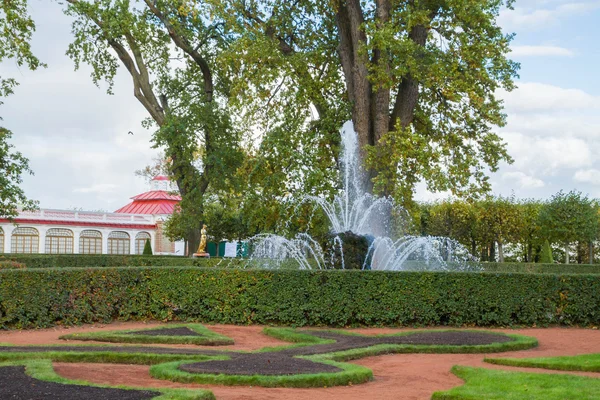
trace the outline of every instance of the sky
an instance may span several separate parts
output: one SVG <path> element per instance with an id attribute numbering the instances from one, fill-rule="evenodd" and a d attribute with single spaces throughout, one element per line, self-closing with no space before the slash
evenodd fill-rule
<path id="1" fill-rule="evenodd" d="M 133 173 L 149 164 L 159 151 L 150 147 L 151 132 L 140 126 L 147 113 L 133 96 L 132 83 L 122 67 L 115 80 L 114 95 L 108 95 L 105 87 L 96 88 L 90 77 L 90 69 L 85 66 L 74 72 L 73 62 L 64 54 L 71 39 L 70 18 L 63 15 L 59 3 L 40 0 L 30 0 L 30 10 L 37 26 L 32 45 L 34 53 L 49 67 L 32 72 L 8 62 L 0 63 L 0 76 L 15 77 L 21 84 L 0 108 L 4 126 L 13 131 L 13 143 L 29 160 L 35 176 L 25 176 L 22 186 L 29 197 L 40 201 L 41 208 L 51 208 L 113 211 L 129 202 L 129 198 L 149 189 L 148 184 Z M 513 10 L 503 10 L 498 20 L 504 31 L 516 33 L 510 57 L 521 64 L 516 91 L 497 93 L 504 99 L 508 125 L 496 131 L 506 140 L 509 153 L 515 160 L 512 165 L 502 164 L 497 172 L 491 175 L 493 193 L 498 195 L 546 199 L 560 190 L 578 190 L 592 197 L 600 198 L 600 83 L 596 73 L 600 60 L 600 24 L 600 0 L 516 0 Z M 435 199 L 446 195 L 428 193 L 420 184 L 416 197 L 421 200 Z"/>

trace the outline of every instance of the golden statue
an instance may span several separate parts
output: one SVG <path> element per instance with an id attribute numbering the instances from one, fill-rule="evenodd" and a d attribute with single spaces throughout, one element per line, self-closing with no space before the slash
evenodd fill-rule
<path id="1" fill-rule="evenodd" d="M 204 253 L 206 252 L 207 238 L 207 228 L 206 224 L 203 224 L 203 228 L 201 230 L 201 236 L 200 243 L 198 248 L 197 253 Z"/>

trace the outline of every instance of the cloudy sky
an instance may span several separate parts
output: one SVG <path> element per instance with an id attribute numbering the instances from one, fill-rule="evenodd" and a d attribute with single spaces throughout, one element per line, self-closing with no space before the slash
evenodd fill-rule
<path id="1" fill-rule="evenodd" d="M 0 64 L 0 76 L 14 76 L 21 84 L 0 109 L 4 125 L 14 132 L 13 143 L 30 161 L 36 176 L 26 177 L 23 186 L 28 196 L 38 200 L 43 208 L 78 208 L 113 211 L 128 202 L 129 197 L 147 190 L 145 180 L 134 176 L 134 171 L 147 165 L 158 152 L 150 147 L 150 132 L 139 126 L 146 113 L 132 95 L 131 83 L 126 74 L 118 74 L 113 97 L 93 85 L 86 67 L 74 73 L 72 61 L 64 55 L 70 40 L 70 19 L 63 15 L 57 2 L 32 0 L 29 5 L 37 26 L 32 49 L 48 65 L 47 69 L 31 72 L 9 63 Z M 522 65 L 517 91 L 501 94 L 505 101 L 509 124 L 499 132 L 508 144 L 509 152 L 516 161 L 511 165 L 503 165 L 492 177 L 494 194 L 547 198 L 561 189 L 577 189 L 593 197 L 600 197 L 600 103 L 600 80 L 596 75 L 600 59 L 599 34 L 600 0 L 516 0 L 515 9 L 501 13 L 500 22 L 506 32 L 515 32 L 512 57 Z M 432 198 L 421 190 L 419 198 Z"/>

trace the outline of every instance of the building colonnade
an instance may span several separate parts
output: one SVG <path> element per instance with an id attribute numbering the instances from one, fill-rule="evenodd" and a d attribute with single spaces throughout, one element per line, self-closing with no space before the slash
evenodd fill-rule
<path id="1" fill-rule="evenodd" d="M 0 227 L 0 253 L 66 254 L 142 254 L 146 241 L 149 240 L 154 251 L 155 232 L 151 230 L 129 229 L 125 227 L 121 228 L 85 227 L 33 225 L 32 226 L 7 224 Z"/>

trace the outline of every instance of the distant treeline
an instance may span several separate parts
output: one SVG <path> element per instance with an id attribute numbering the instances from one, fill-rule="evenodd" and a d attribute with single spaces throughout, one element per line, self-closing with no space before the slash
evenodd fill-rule
<path id="1" fill-rule="evenodd" d="M 453 238 L 468 248 L 483 261 L 493 261 L 552 262 L 552 259 L 562 262 L 594 263 L 594 246 L 600 239 L 600 201 L 591 199 L 574 190 L 567 193 L 561 191 L 546 201 L 531 199 L 518 200 L 513 197 L 490 197 L 484 200 L 470 202 L 462 200 L 447 200 L 420 204 L 413 215 L 417 228 L 423 235 L 446 236 Z"/>

